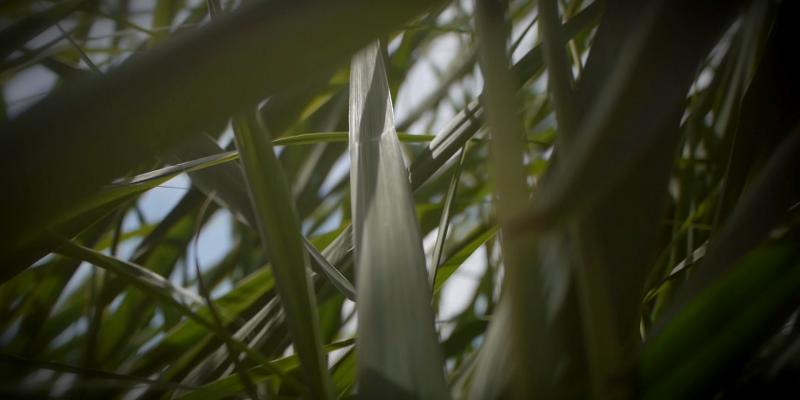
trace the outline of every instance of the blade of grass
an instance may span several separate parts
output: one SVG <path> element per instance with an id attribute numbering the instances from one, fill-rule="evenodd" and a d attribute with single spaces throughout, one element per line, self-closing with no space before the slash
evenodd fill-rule
<path id="1" fill-rule="evenodd" d="M 335 286 L 345 297 L 356 302 L 356 292 L 354 287 L 347 278 L 320 253 L 308 239 L 303 238 L 303 244 L 304 248 L 311 259 L 311 267 L 317 272 L 325 276 L 331 284 Z"/>
<path id="2" fill-rule="evenodd" d="M 108 270 L 123 278 L 133 285 L 147 292 L 155 294 L 159 297 L 169 299 L 187 308 L 203 302 L 197 294 L 184 288 L 178 287 L 168 280 L 141 266 L 106 255 L 73 242 L 67 239 L 61 238 L 61 246 L 58 250 L 58 254 L 89 262 L 97 266 Z"/>
<path id="3" fill-rule="evenodd" d="M 488 241 L 494 238 L 498 231 L 497 225 L 487 225 L 477 228 L 475 233 L 471 234 L 471 239 L 466 242 L 444 261 L 440 265 L 433 287 L 433 293 L 437 294 L 450 277 L 462 266 L 465 260 Z"/>
<path id="4" fill-rule="evenodd" d="M 351 188 L 358 298 L 358 319 L 357 358 L 359 394 L 362 398 L 448 398 L 449 394 L 444 380 L 441 352 L 435 332 L 430 290 L 426 275 L 424 254 L 406 170 L 395 131 L 391 97 L 379 44 L 375 42 L 354 56 L 351 67 L 349 124 L 350 128 Z"/>
<path id="5" fill-rule="evenodd" d="M 257 226 L 263 246 L 270 258 L 281 303 L 293 341 L 294 347 L 301 359 L 306 382 L 312 395 L 320 400 L 333 398 L 332 388 L 320 340 L 315 295 L 311 288 L 309 276 L 305 268 L 306 262 L 299 220 L 290 193 L 289 187 L 273 149 L 269 133 L 261 127 L 257 110 L 233 118 L 233 123 L 237 146 L 241 155 L 243 169 L 253 208 L 258 222 Z"/>
<path id="6" fill-rule="evenodd" d="M 447 232 L 450 222 L 450 213 L 452 208 L 453 202 L 461 175 L 461 170 L 466 156 L 467 148 L 467 144 L 462 148 L 460 156 L 446 193 L 439 225 L 437 232 L 436 242 L 435 242 L 430 265 L 430 281 L 432 285 L 436 282 L 436 277 L 443 250 Z"/>

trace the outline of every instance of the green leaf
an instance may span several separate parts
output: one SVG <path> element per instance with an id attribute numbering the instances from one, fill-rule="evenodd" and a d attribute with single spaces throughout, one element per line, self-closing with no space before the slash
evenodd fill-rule
<path id="1" fill-rule="evenodd" d="M 495 225 L 485 225 L 478 228 L 475 235 L 471 235 L 472 239 L 465 243 L 459 248 L 440 265 L 433 287 L 434 294 L 439 292 L 446 281 L 459 269 L 466 259 L 470 257 L 474 252 L 488 241 L 495 237 L 499 228 Z"/>
<path id="2" fill-rule="evenodd" d="M 261 127 L 257 111 L 234 117 L 234 129 L 250 196 L 257 220 L 262 244 L 270 258 L 281 303 L 293 341 L 293 345 L 301 360 L 307 384 L 313 396 L 320 399 L 329 399 L 333 397 L 332 388 L 322 349 L 318 323 L 315 294 L 311 289 L 310 278 L 305 266 L 306 261 L 299 221 L 292 199 L 290 190 L 274 152 L 269 134 Z"/>
<path id="3" fill-rule="evenodd" d="M 170 303 L 182 305 L 186 308 L 202 303 L 202 299 L 195 293 L 184 288 L 178 287 L 168 280 L 153 272 L 138 265 L 112 257 L 64 239 L 58 251 L 62 255 L 89 262 L 97 266 L 108 270 L 123 278 L 132 285 L 161 299 L 167 299 Z"/>
<path id="4" fill-rule="evenodd" d="M 449 398 L 444 379 L 441 353 L 435 331 L 430 289 L 427 283 L 424 253 L 415 214 L 408 177 L 395 131 L 391 97 L 379 44 L 374 42 L 355 56 L 351 64 L 349 124 L 350 128 L 351 186 L 358 299 L 358 391 L 361 398 Z"/>

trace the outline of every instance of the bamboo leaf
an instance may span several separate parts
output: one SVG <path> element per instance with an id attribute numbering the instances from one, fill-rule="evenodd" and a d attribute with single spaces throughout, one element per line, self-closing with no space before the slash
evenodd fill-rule
<path id="1" fill-rule="evenodd" d="M 355 289 L 348 279 L 320 253 L 314 245 L 308 241 L 308 239 L 303 238 L 303 244 L 304 248 L 311 259 L 311 267 L 317 272 L 325 276 L 328 280 L 333 285 L 348 299 L 355 301 L 356 297 Z"/>
<path id="2" fill-rule="evenodd" d="M 488 226 L 482 226 L 476 230 L 478 234 L 470 235 L 473 237 L 461 246 L 440 265 L 433 287 L 433 293 L 437 294 L 450 277 L 463 265 L 464 261 L 472 255 L 477 249 L 496 236 L 498 229 L 497 225 L 490 225 Z"/>

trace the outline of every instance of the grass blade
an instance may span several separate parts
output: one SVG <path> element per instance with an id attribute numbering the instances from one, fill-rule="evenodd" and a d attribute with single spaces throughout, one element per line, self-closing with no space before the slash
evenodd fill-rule
<path id="1" fill-rule="evenodd" d="M 374 42 L 355 56 L 351 65 L 350 104 L 351 187 L 358 297 L 358 323 L 357 354 L 359 394 L 362 398 L 449 398 L 444 379 L 441 353 L 435 331 L 430 289 L 427 280 L 423 248 L 415 214 L 408 177 L 395 131 L 391 98 L 379 44 Z"/>
<path id="2" fill-rule="evenodd" d="M 448 258 L 441 263 L 434 281 L 433 288 L 433 294 L 438 293 L 447 281 L 477 249 L 496 236 L 498 229 L 497 225 L 486 225 L 478 227 L 470 236 L 469 239 Z"/>
<path id="3" fill-rule="evenodd" d="M 465 158 L 467 150 L 467 144 L 462 148 L 460 156 L 446 193 L 436 239 L 430 265 L 430 281 L 433 285 L 436 281 L 436 276 L 441 259 L 447 232 L 450 220 L 450 215 L 455 195 L 461 175 L 461 171 Z"/>
<path id="4" fill-rule="evenodd" d="M 168 299 L 188 307 L 203 303 L 201 298 L 197 294 L 184 288 L 178 287 L 168 280 L 157 274 L 138 265 L 115 258 L 85 247 L 63 238 L 62 245 L 58 250 L 59 254 L 89 262 L 97 266 L 108 270 L 123 278 L 133 285 L 138 287 L 147 292 L 155 294 L 159 297 Z"/>
<path id="5" fill-rule="evenodd" d="M 310 278 L 305 266 L 306 261 L 299 221 L 285 177 L 273 150 L 270 135 L 261 127 L 257 112 L 253 111 L 234 118 L 234 129 L 253 209 L 257 218 L 257 226 L 263 246 L 270 258 L 278 292 L 295 349 L 301 360 L 306 381 L 311 393 L 315 398 L 324 399 L 334 398 L 320 339 L 315 296 L 311 289 Z"/>
<path id="6" fill-rule="evenodd" d="M 307 239 L 303 238 L 303 244 L 306 251 L 311 259 L 311 267 L 317 272 L 325 276 L 331 284 L 335 287 L 348 299 L 355 301 L 356 297 L 355 289 L 348 279 L 320 253 L 314 245 Z"/>

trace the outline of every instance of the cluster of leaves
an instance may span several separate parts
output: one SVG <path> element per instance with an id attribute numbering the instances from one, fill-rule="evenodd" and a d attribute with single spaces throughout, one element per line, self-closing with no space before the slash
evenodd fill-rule
<path id="1" fill-rule="evenodd" d="M 6 190 L 0 200 L 0 394 L 4 397 L 146 398 L 220 399 L 225 398 L 668 398 L 764 396 L 795 387 L 800 367 L 800 230 L 800 68 L 793 54 L 800 10 L 794 1 L 507 1 L 344 0 L 340 1 L 20 0 L 0 4 L 0 83 L 3 87 L 0 169 Z M 233 243 L 211 264 L 200 260 L 200 238 L 221 215 Z M 175 178 L 191 183 L 160 217 L 148 216 L 147 196 L 170 187 Z M 399 92 L 425 91 L 395 122 L 393 106 Z M 11 89 L 43 77 L 53 78 L 54 88 L 34 93 Z M 445 290 L 462 291 L 464 306 L 447 316 Z M 442 66 L 434 62 L 445 45 L 455 54 Z M 420 69 L 435 67 L 433 82 L 419 83 Z M 338 172 L 349 160 L 350 176 Z"/>

